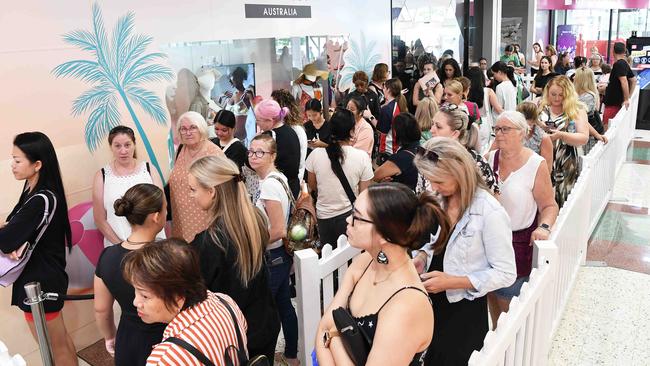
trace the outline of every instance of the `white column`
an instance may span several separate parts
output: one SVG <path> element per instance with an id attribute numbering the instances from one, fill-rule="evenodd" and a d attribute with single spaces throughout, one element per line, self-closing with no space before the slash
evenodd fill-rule
<path id="1" fill-rule="evenodd" d="M 483 55 L 488 61 L 489 65 L 499 60 L 500 54 L 501 25 L 502 11 L 502 0 L 484 0 L 483 27 Z"/>

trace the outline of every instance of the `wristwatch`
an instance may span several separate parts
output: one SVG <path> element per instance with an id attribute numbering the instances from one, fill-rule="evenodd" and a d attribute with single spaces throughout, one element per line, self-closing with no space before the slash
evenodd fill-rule
<path id="1" fill-rule="evenodd" d="M 550 233 L 551 231 L 550 226 L 548 224 L 544 223 L 542 223 L 542 224 L 538 226 L 538 227 L 543 229 Z"/>
<path id="2" fill-rule="evenodd" d="M 340 332 L 339 334 L 338 330 L 326 330 L 323 335 L 323 343 L 325 348 L 329 348 L 332 338 L 340 336 Z"/>

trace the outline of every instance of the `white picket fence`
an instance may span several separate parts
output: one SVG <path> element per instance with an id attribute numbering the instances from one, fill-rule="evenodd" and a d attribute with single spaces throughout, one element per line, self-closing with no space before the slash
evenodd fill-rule
<path id="1" fill-rule="evenodd" d="M 509 312 L 500 316 L 496 331 L 488 332 L 482 349 L 473 353 L 468 365 L 545 365 L 552 340 L 560 321 L 573 287 L 580 266 L 584 264 L 588 240 L 611 195 L 618 172 L 626 157 L 627 149 L 635 130 L 639 91 L 638 87 L 632 96 L 629 110 L 623 109 L 611 122 L 606 135 L 610 141 L 606 146 L 599 142 L 582 161 L 582 169 L 577 182 L 559 214 L 549 240 L 536 242 L 534 248 L 534 267 L 529 282 L 523 285 L 520 296 L 513 298 Z M 299 334 L 299 356 L 303 365 L 312 365 L 311 356 L 318 324 L 324 307 L 328 306 L 333 296 L 333 273 L 338 270 L 340 282 L 350 260 L 360 251 L 347 245 L 346 238 L 342 236 L 338 241 L 338 248 L 334 251 L 326 244 L 321 258 L 312 250 L 297 251 L 295 255 Z"/>
<path id="2" fill-rule="evenodd" d="M 26 362 L 21 355 L 17 354 L 12 357 L 9 352 L 5 344 L 0 340 L 0 366 L 25 366 Z"/>

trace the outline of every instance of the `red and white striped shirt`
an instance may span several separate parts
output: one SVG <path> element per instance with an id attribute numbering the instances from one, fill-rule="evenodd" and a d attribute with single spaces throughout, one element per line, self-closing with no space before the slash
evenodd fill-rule
<path id="1" fill-rule="evenodd" d="M 235 302 L 229 296 L 208 291 L 208 296 L 206 300 L 178 314 L 168 325 L 163 334 L 163 340 L 169 337 L 174 337 L 182 339 L 191 344 L 199 350 L 217 366 L 226 364 L 223 356 L 226 348 L 232 344 L 241 350 L 246 350 L 246 336 L 247 324 L 244 316 Z M 175 344 L 164 342 L 155 346 L 147 361 L 148 366 L 158 365 L 163 366 L 204 366 L 188 351 Z M 217 297 L 221 298 L 227 302 L 235 313 L 243 340 L 243 345 L 238 344 L 236 332 L 232 318 L 226 307 Z M 232 356 L 233 361 L 238 364 L 233 352 Z"/>

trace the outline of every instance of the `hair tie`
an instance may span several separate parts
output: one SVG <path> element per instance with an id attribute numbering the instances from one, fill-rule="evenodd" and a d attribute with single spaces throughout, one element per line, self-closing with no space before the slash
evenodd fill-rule
<path id="1" fill-rule="evenodd" d="M 288 113 L 288 108 L 286 107 L 282 107 L 278 115 L 279 120 L 284 120 L 285 117 Z"/>
<path id="2" fill-rule="evenodd" d="M 240 173 L 236 173 L 238 174 L 233 174 L 233 180 L 236 182 L 244 182 L 244 178 L 242 174 Z"/>

